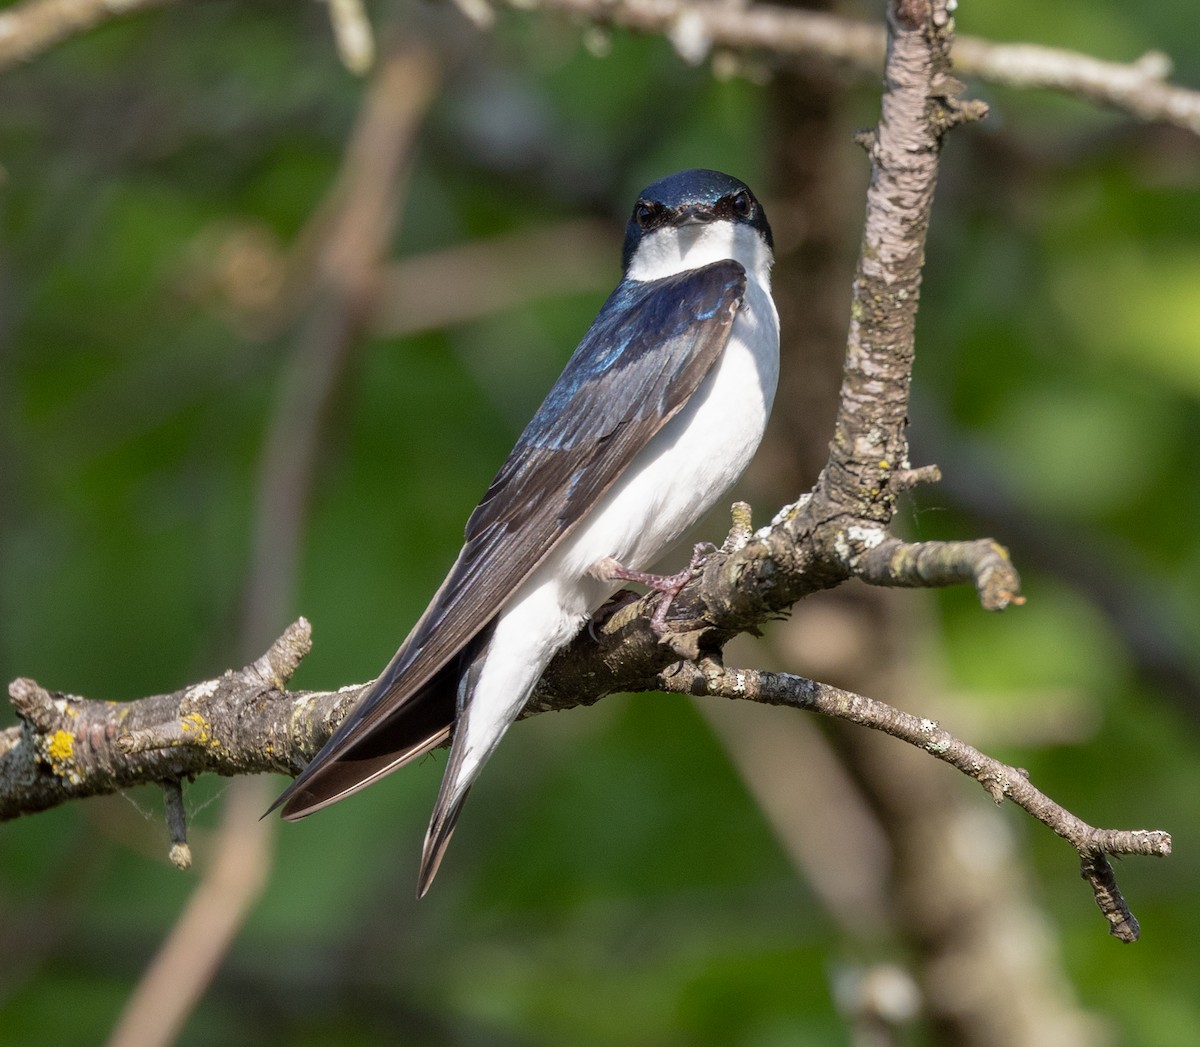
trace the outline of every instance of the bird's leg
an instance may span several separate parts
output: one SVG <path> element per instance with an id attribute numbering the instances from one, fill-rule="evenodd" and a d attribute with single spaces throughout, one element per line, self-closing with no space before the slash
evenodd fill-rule
<path id="1" fill-rule="evenodd" d="M 645 586 L 660 594 L 660 599 L 651 620 L 651 626 L 658 637 L 663 637 L 667 630 L 666 616 L 674 599 L 695 574 L 700 564 L 715 547 L 709 543 L 702 542 L 694 545 L 692 556 L 687 568 L 673 575 L 661 575 L 628 569 L 613 557 L 606 557 L 592 565 L 589 571 L 592 575 L 604 581 L 631 581 Z"/>

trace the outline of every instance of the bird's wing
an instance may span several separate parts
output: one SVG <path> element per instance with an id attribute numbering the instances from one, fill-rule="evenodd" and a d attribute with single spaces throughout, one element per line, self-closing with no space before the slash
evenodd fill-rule
<path id="1" fill-rule="evenodd" d="M 320 752 L 276 802 L 286 818 L 297 818 L 332 803 L 445 741 L 455 718 L 455 685 L 465 660 L 484 642 L 501 607 L 616 481 L 638 452 L 690 398 L 725 347 L 746 287 L 746 273 L 738 262 L 725 260 L 655 282 L 622 281 L 601 311 L 468 521 L 464 546 L 445 581 L 391 662 Z"/>

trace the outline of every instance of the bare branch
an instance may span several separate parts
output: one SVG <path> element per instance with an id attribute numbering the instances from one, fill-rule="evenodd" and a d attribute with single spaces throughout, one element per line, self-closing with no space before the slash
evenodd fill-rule
<path id="1" fill-rule="evenodd" d="M 987 81 L 1019 88 L 1039 88 L 1058 91 L 1106 107 L 1123 111 L 1142 120 L 1173 124 L 1200 135 L 1200 91 L 1170 84 L 1166 81 L 1172 72 L 1172 63 L 1165 54 L 1155 51 L 1148 52 L 1132 63 L 1109 62 L 1073 51 L 1030 44 L 1000 44 L 963 36 L 954 50 L 956 71 Z"/>
<path id="2" fill-rule="evenodd" d="M 884 27 L 820 12 L 765 4 L 733 5 L 717 0 L 505 0 L 513 8 L 560 11 L 592 21 L 667 36 L 686 60 L 698 62 L 715 49 L 783 56 L 830 63 L 857 76 L 877 77 L 884 62 L 886 39 Z M 1142 120 L 1166 122 L 1200 135 L 1200 91 L 1166 83 L 1172 67 L 1168 57 L 1153 51 L 1130 63 L 1109 62 L 1073 51 L 1030 44 L 1002 44 L 967 36 L 959 38 L 953 54 L 956 73 L 1010 86 L 1053 90 L 1130 114 Z"/>
<path id="3" fill-rule="evenodd" d="M 659 676 L 657 683 L 662 690 L 675 693 L 741 699 L 813 711 L 885 733 L 920 748 L 977 781 L 999 805 L 1007 797 L 1070 844 L 1080 856 L 1083 871 L 1110 926 L 1110 933 L 1126 942 L 1138 938 L 1138 924 L 1122 898 L 1106 855 L 1169 856 L 1172 845 L 1171 835 L 1161 830 L 1122 830 L 1094 828 L 1033 787 L 1026 772 L 996 760 L 950 734 L 935 721 L 915 716 L 877 700 L 789 674 L 726 668 L 710 661 L 700 665 L 681 662 Z"/>
<path id="4" fill-rule="evenodd" d="M 221 826 L 211 844 L 211 860 L 163 945 L 158 950 L 125 1005 L 104 1047 L 168 1047 L 176 1043 L 185 1023 L 218 970 L 252 906 L 265 888 L 270 867 L 270 836 L 262 830 L 259 815 L 264 800 L 254 781 L 237 782 L 242 788 L 228 790 Z"/>
<path id="5" fill-rule="evenodd" d="M 755 53 L 827 63 L 859 77 L 877 77 L 884 60 L 886 37 L 884 27 L 820 12 L 763 4 L 734 5 L 718 0 L 504 0 L 511 8 L 556 11 L 599 23 L 667 37 L 685 60 L 697 64 L 715 50 Z M 961 36 L 955 46 L 955 70 L 960 74 L 1019 88 L 1052 90 L 1130 114 L 1141 120 L 1170 123 L 1200 135 L 1200 91 L 1167 83 L 1173 67 L 1168 56 L 1152 50 L 1131 63 L 1110 62 L 1068 50 L 1032 44 L 1006 44 Z M 31 59 L 68 38 L 88 30 L 109 19 L 163 7 L 175 0 L 27 0 L 0 13 L 0 72 Z M 338 50 L 348 68 L 361 75 L 373 61 L 372 35 L 359 0 L 330 0 L 330 15 Z M 455 0 L 456 5 L 477 28 L 489 29 L 496 19 L 488 0 Z"/>
<path id="6" fill-rule="evenodd" d="M 357 75 L 364 75 L 373 65 L 375 54 L 374 34 L 361 0 L 327 0 L 331 24 L 339 55 L 346 68 Z"/>
<path id="7" fill-rule="evenodd" d="M 165 6 L 175 0 L 26 0 L 0 12 L 0 71 L 33 58 L 68 38 L 86 31 L 116 16 L 135 13 Z"/>
<path id="8" fill-rule="evenodd" d="M 802 9 L 760 4 L 730 6 L 717 0 L 561 0 L 506 0 L 513 8 L 561 12 L 590 20 L 669 38 L 685 59 L 697 64 L 715 47 L 829 61 L 859 73 L 868 71 L 877 77 L 883 65 L 886 42 L 883 26 Z"/>
<path id="9" fill-rule="evenodd" d="M 289 675 L 312 641 L 308 623 L 300 619 L 252 666 L 173 693 L 121 704 L 93 701 L 46 692 L 31 681 L 18 681 L 10 690 L 26 724 L 0 734 L 0 821 L 71 800 L 150 781 L 178 784 L 180 778 L 202 774 L 296 773 L 321 747 L 362 691 L 361 685 L 334 692 L 288 692 L 262 672 L 264 665 L 281 665 Z M 935 721 L 911 714 L 874 699 L 789 674 L 725 668 L 710 659 L 697 663 L 677 661 L 653 677 L 624 688 L 746 700 L 810 711 L 887 733 L 947 763 L 977 781 L 997 803 L 1009 799 L 1063 838 L 1079 853 L 1084 872 L 1114 935 L 1129 942 L 1137 938 L 1137 923 L 1123 900 L 1104 855 L 1168 856 L 1172 838 L 1164 831 L 1102 829 L 1089 825 L 1033 786 L 1024 771 L 1000 762 L 950 734 Z M 602 680 L 553 702 L 534 700 L 525 714 L 590 704 L 609 691 L 610 681 Z M 163 721 L 134 730 L 140 739 L 160 738 L 160 748 L 145 747 L 121 760 L 113 755 L 130 747 L 122 723 L 146 723 L 156 715 Z M 556 669 L 573 668 L 569 652 L 555 661 Z M 123 770 L 119 776 L 106 769 L 111 761 Z"/>
<path id="10" fill-rule="evenodd" d="M 965 542 L 935 542 L 909 543 L 890 537 L 873 546 L 855 562 L 855 575 L 868 583 L 882 586 L 932 588 L 966 583 L 975 585 L 982 606 L 988 610 L 1002 610 L 1011 605 L 1025 602 L 1019 594 L 1019 578 L 1005 548 L 987 539 Z"/>
<path id="11" fill-rule="evenodd" d="M 23 723 L 0 733 L 0 821 L 43 810 L 74 799 L 110 793 L 148 782 L 176 782 L 204 773 L 237 775 L 276 771 L 294 773 L 289 744 L 280 735 L 288 730 L 287 716 L 280 717 L 279 705 L 309 707 L 310 696 L 283 692 L 287 679 L 311 646 L 311 627 L 302 618 L 285 632 L 260 659 L 238 670 L 165 694 L 122 703 L 99 701 L 48 691 L 30 679 L 17 679 L 8 690 Z"/>
<path id="12" fill-rule="evenodd" d="M 417 132 L 440 81 L 440 66 L 425 43 L 410 37 L 403 46 L 388 47 L 363 101 L 337 177 L 313 224 L 322 236 L 302 238 L 312 255 L 311 303 L 299 319 L 292 356 L 279 383 L 278 398 L 261 454 L 252 549 L 241 630 L 246 645 L 267 633 L 288 605 L 303 542 L 304 527 L 330 404 L 362 340 L 379 265 L 397 219 Z M 270 869 L 274 824 L 262 820 L 269 784 L 260 779 L 243 778 L 227 791 L 219 834 L 210 845 L 217 859 L 209 865 L 126 1005 L 109 1040 L 109 1047 L 169 1047 L 210 983 L 265 884 Z M 117 740 L 128 750 L 183 747 L 204 734 L 200 749 L 222 747 L 225 724 L 194 709 Z M 252 666 L 253 674 L 280 690 L 311 643 L 303 621 Z M 172 860 L 178 865 L 188 858 L 178 778 L 165 783 Z M 353 4 L 330 8 L 335 20 L 354 17 Z"/>
<path id="13" fill-rule="evenodd" d="M 377 275 L 378 291 L 371 320 L 374 335 L 396 337 L 459 324 L 518 305 L 580 292 L 606 293 L 612 281 L 613 257 L 620 244 L 611 225 L 588 219 L 561 222 L 543 229 L 513 233 L 431 251 L 392 262 Z M 506 279 L 495 279 L 500 272 Z"/>

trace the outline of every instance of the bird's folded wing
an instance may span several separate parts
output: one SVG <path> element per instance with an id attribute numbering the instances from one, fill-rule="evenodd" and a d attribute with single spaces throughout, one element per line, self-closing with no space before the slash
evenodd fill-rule
<path id="1" fill-rule="evenodd" d="M 286 804 L 284 815 L 292 819 L 324 806 L 445 740 L 454 706 L 437 685 L 439 675 L 485 629 L 521 584 L 590 511 L 661 427 L 687 403 L 724 349 L 745 291 L 746 273 L 738 262 L 727 260 L 653 282 L 623 281 L 606 303 L 468 521 L 465 544 L 444 583 L 391 662 L 332 738 L 274 805 Z M 394 759 L 375 753 L 366 779 L 348 785 L 346 774 L 331 774 L 322 788 L 323 769 L 385 728 Z M 435 702 L 444 723 L 431 728 L 428 715 L 411 716 L 423 737 L 397 737 L 396 727 L 413 702 Z"/>

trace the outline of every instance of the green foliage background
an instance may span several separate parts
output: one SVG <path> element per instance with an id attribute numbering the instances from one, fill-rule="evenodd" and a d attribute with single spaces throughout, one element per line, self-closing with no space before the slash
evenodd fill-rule
<path id="1" fill-rule="evenodd" d="M 1026 579 L 1027 607 L 986 617 L 965 591 L 905 596 L 933 610 L 927 652 L 976 718 L 1013 728 L 992 748 L 1095 824 L 1169 828 L 1178 852 L 1168 862 L 1123 861 L 1118 872 L 1145 932 L 1135 947 L 1109 940 L 1062 844 L 1008 809 L 997 813 L 1022 836 L 1072 984 L 1119 1044 L 1184 1047 L 1200 1028 L 1197 681 L 1200 498 L 1195 457 L 1200 431 L 1200 148 L 1194 140 L 1045 94 L 978 88 L 995 110 L 987 125 L 956 133 L 948 146 L 922 306 L 913 435 L 919 460 L 941 462 L 949 478 L 906 510 L 915 538 L 991 534 L 1010 545 Z M 291 340 L 246 328 L 212 281 L 213 256 L 233 229 L 285 250 L 329 187 L 364 89 L 336 60 L 323 5 L 217 2 L 112 23 L 0 77 L 0 675 L 112 700 L 172 689 L 244 660 L 238 629 L 259 455 Z M 432 895 L 413 901 L 416 856 L 442 762 L 434 757 L 315 819 L 278 829 L 270 887 L 181 1039 L 182 1044 L 816 1045 L 849 1042 L 829 985 L 844 964 L 888 954 L 894 943 L 845 943 L 796 875 L 705 724 L 686 701 L 643 695 L 521 725 L 507 739 L 472 801 Z M 611 225 L 611 275 L 592 290 L 535 302 L 446 330 L 366 345 L 328 425 L 293 610 L 314 622 L 316 646 L 294 683 L 325 688 L 368 678 L 385 662 L 454 557 L 465 516 L 617 275 L 622 216 L 642 184 L 680 166 L 725 167 L 770 194 L 772 127 L 766 87 L 685 67 L 665 43 L 613 33 L 597 58 L 564 21 L 507 13 L 491 35 L 468 42 L 424 130 L 394 251 L 397 257 L 591 214 Z M 0 827 L 0 1044 L 100 1043 L 197 880 L 168 866 L 158 798 L 149 789 Z M 961 32 L 1058 44 L 1125 61 L 1158 47 L 1176 59 L 1176 81 L 1200 86 L 1200 38 L 1177 31 L 1194 13 L 1190 1 L 962 4 Z M 1066 740 L 1022 743 L 1020 730 L 1059 692 L 1078 697 Z M 199 864 L 227 782 L 202 780 L 187 791 Z M 375 18 L 461 37 L 451 18 L 378 6 Z M 878 106 L 872 88 L 849 88 L 866 124 Z M 797 492 L 755 505 L 763 517 Z M 946 789 L 972 788 L 947 769 Z"/>

